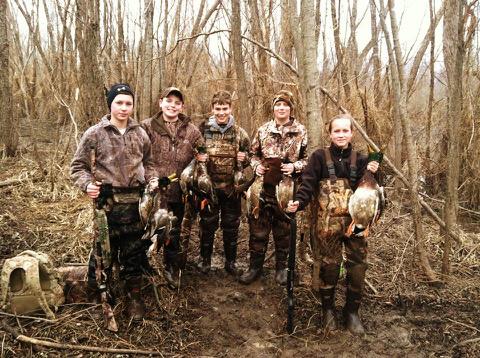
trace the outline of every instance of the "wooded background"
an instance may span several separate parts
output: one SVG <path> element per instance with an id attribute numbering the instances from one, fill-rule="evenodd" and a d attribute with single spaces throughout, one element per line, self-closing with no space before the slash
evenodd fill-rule
<path id="1" fill-rule="evenodd" d="M 461 245 L 458 235 L 459 210 L 478 220 L 480 204 L 480 139 L 478 132 L 480 121 L 480 66 L 478 20 L 480 5 L 478 0 L 420 0 L 429 12 L 425 33 L 403 19 L 399 0 L 233 0 L 146 0 L 135 2 L 116 0 L 0 0 L 0 67 L 1 139 L 4 157 L 29 156 L 42 177 L 55 192 L 58 178 L 66 173 L 69 162 L 83 131 L 107 112 L 103 89 L 116 82 L 128 82 L 135 90 L 135 118 L 141 120 L 155 113 L 160 89 L 174 84 L 186 93 L 186 112 L 197 122 L 209 115 L 211 95 L 217 90 L 226 89 L 234 93 L 236 118 L 250 134 L 271 116 L 271 97 L 279 88 L 292 91 L 297 99 L 294 115 L 308 127 L 310 151 L 325 143 L 324 121 L 343 109 L 352 113 L 369 138 L 385 152 L 388 158 L 385 170 L 389 175 L 387 185 L 408 189 L 419 263 L 429 281 L 438 281 L 438 274 L 431 268 L 424 240 L 422 213 L 426 198 L 443 202 L 443 211 L 431 212 L 448 234 L 444 237 L 442 275 L 449 275 L 452 240 Z M 416 43 L 402 43 L 401 32 L 419 32 Z M 368 39 L 358 37 L 358 29 L 369 23 Z"/>

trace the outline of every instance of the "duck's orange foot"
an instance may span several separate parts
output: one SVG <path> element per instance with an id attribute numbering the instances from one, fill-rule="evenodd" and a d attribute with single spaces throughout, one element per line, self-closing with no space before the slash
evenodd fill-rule
<path id="1" fill-rule="evenodd" d="M 355 226 L 355 224 L 353 220 L 352 221 L 348 227 L 346 231 L 346 236 L 350 238 L 353 233 Z"/>

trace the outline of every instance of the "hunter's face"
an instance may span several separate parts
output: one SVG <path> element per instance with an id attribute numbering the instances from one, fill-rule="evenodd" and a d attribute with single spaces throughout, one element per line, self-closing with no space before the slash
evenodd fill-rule
<path id="1" fill-rule="evenodd" d="M 353 137 L 352 126 L 350 119 L 346 118 L 339 118 L 334 120 L 331 124 L 330 138 L 333 144 L 340 148 L 345 149 L 347 148 Z"/>
<path id="2" fill-rule="evenodd" d="M 133 96 L 126 94 L 118 94 L 114 99 L 111 105 L 111 116 L 118 121 L 123 122 L 127 121 L 131 115 L 133 111 Z"/>
<path id="3" fill-rule="evenodd" d="M 227 124 L 230 116 L 232 112 L 232 107 L 228 104 L 219 104 L 217 103 L 212 106 L 212 112 L 216 120 L 217 124 L 222 125 Z"/>
<path id="4" fill-rule="evenodd" d="M 165 119 L 169 120 L 173 120 L 177 119 L 179 114 L 180 114 L 183 109 L 184 106 L 182 100 L 178 97 L 172 94 L 168 96 L 161 99 L 159 105 Z"/>
<path id="5" fill-rule="evenodd" d="M 283 122 L 289 119 L 290 117 L 291 109 L 287 102 L 280 100 L 275 103 L 273 108 L 274 116 L 275 120 Z"/>

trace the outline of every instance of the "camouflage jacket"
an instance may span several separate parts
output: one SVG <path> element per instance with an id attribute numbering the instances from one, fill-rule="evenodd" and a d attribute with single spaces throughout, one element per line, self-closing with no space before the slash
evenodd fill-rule
<path id="1" fill-rule="evenodd" d="M 214 116 L 210 118 L 202 123 L 199 128 L 204 137 L 206 149 L 209 156 L 207 164 L 208 172 L 211 178 L 215 188 L 219 188 L 223 189 L 233 185 L 234 177 L 234 173 L 237 167 L 237 163 L 236 158 L 237 152 L 241 151 L 246 153 L 246 160 L 241 164 L 243 168 L 248 166 L 249 161 L 248 154 L 250 146 L 250 140 L 245 130 L 236 124 L 232 116 L 226 128 L 223 130 L 216 124 Z"/>
<path id="2" fill-rule="evenodd" d="M 85 192 L 89 183 L 96 181 L 110 182 L 113 186 L 126 188 L 144 185 L 146 181 L 157 175 L 154 168 L 151 153 L 151 143 L 146 133 L 134 119 L 129 117 L 126 130 L 123 135 L 110 121 L 110 115 L 105 115 L 99 123 L 89 128 L 83 135 L 71 164 L 71 176 L 76 186 Z M 91 153 L 92 148 L 95 148 L 95 179 L 92 172 Z"/>
<path id="3" fill-rule="evenodd" d="M 262 163 L 262 160 L 272 158 L 279 158 L 284 162 L 289 162 L 294 164 L 295 169 L 295 173 L 301 173 L 307 163 L 307 135 L 306 128 L 295 119 L 291 117 L 291 121 L 286 125 L 277 128 L 275 120 L 271 120 L 260 127 L 253 139 L 250 151 L 251 153 L 251 164 L 254 171 L 258 165 Z"/>
<path id="4" fill-rule="evenodd" d="M 158 112 L 154 117 L 146 119 L 142 122 L 142 126 L 146 131 L 152 143 L 152 155 L 154 163 L 154 167 L 160 177 L 167 176 L 175 172 L 179 179 L 183 170 L 190 162 L 193 158 L 198 147 L 203 145 L 203 138 L 197 127 L 191 122 L 190 118 L 181 113 L 179 116 L 179 125 L 175 134 L 171 133 L 167 128 L 163 119 L 162 112 Z M 182 193 L 180 187 L 179 182 L 174 182 L 168 187 L 165 199 L 168 202 L 182 202 Z"/>

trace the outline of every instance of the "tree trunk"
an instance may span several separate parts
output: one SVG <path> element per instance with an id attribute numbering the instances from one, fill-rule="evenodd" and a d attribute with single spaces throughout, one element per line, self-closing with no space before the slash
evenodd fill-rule
<path id="1" fill-rule="evenodd" d="M 264 49 L 256 47 L 257 57 L 257 61 L 258 75 L 254 76 L 253 81 L 258 87 L 258 91 L 255 91 L 258 103 L 262 110 L 262 118 L 268 117 L 271 113 L 271 107 L 270 100 L 271 92 L 268 79 L 271 76 L 270 61 L 269 57 Z M 257 0 L 248 0 L 251 15 L 253 39 L 265 46 L 268 44 L 268 39 L 266 39 L 260 21 L 260 12 L 259 12 Z M 253 104 L 253 108 L 257 108 L 257 106 Z"/>
<path id="2" fill-rule="evenodd" d="M 321 143 L 323 123 L 320 112 L 319 103 L 316 89 L 319 77 L 317 65 L 317 44 L 315 34 L 315 4 L 313 0 L 304 0 L 301 2 L 302 10 L 302 17 L 301 22 L 302 38 L 304 50 L 305 78 L 306 110 L 306 120 L 309 137 L 309 152 L 313 151 L 319 147 Z"/>
<path id="3" fill-rule="evenodd" d="M 80 97 L 80 110 L 81 126 L 86 127 L 95 124 L 98 120 L 107 110 L 104 98 L 104 77 L 98 61 L 98 54 L 100 49 L 99 0 L 76 0 L 76 27 L 75 34 L 77 47 L 79 58 L 79 70 L 78 86 Z"/>
<path id="4" fill-rule="evenodd" d="M 241 17 L 240 6 L 241 2 L 238 0 L 234 0 L 231 2 L 232 8 L 232 15 L 231 22 L 232 20 L 231 29 L 232 27 L 231 37 L 234 64 L 237 80 L 237 92 L 239 100 L 237 121 L 242 124 L 243 127 L 250 135 L 251 129 L 248 101 L 248 97 L 244 64 L 244 60 L 242 51 L 241 30 Z"/>
<path id="5" fill-rule="evenodd" d="M 18 143 L 18 138 L 15 126 L 16 121 L 13 120 L 12 102 L 12 91 L 9 73 L 10 66 L 9 55 L 9 45 L 10 39 L 8 33 L 8 1 L 4 0 L 0 0 L 0 108 L 2 108 L 2 112 L 1 131 L 0 135 L 3 146 L 3 152 L 5 156 L 10 157 L 16 154 Z"/>
<path id="6" fill-rule="evenodd" d="M 118 31 L 117 40 L 117 68 L 119 72 L 119 81 L 126 81 L 125 74 L 126 69 L 125 56 L 126 48 L 124 34 L 124 27 L 123 25 L 124 15 L 122 12 L 122 0 L 117 0 L 117 33 Z"/>
<path id="7" fill-rule="evenodd" d="M 448 95 L 447 118 L 448 147 L 447 152 L 447 159 L 449 164 L 447 170 L 447 189 L 444 210 L 445 222 L 448 228 L 454 230 L 457 222 L 458 200 L 459 165 L 460 165 L 459 129 L 458 125 L 462 122 L 463 117 L 462 102 L 463 80 L 462 76 L 464 55 L 465 55 L 464 40 L 464 29 L 463 14 L 464 2 L 460 0 L 445 0 L 444 32 L 443 33 L 443 52 L 447 76 L 447 91 Z M 450 262 L 451 240 L 449 235 L 445 235 L 445 239 L 443 249 L 442 274 L 449 275 L 450 271 Z"/>
<path id="8" fill-rule="evenodd" d="M 427 188 L 432 188 L 430 177 L 431 169 L 431 138 L 432 118 L 434 97 L 435 75 L 435 31 L 430 32 L 430 51 L 429 72 L 430 76 L 429 81 L 429 93 L 428 108 L 427 117 L 426 140 L 426 148 L 425 169 L 427 185 Z M 435 20 L 434 17 L 434 7 L 433 0 L 429 0 L 430 20 L 431 28 Z"/>
<path id="9" fill-rule="evenodd" d="M 337 70 L 339 81 L 347 99 L 350 99 L 351 90 L 347 78 L 347 73 L 345 68 L 344 55 L 344 48 L 341 42 L 340 35 L 340 26 L 338 21 L 335 0 L 331 0 L 330 2 L 332 23 L 335 48 L 336 55 L 337 59 Z"/>
<path id="10" fill-rule="evenodd" d="M 154 44 L 153 29 L 154 5 L 153 0 L 144 0 L 145 10 L 145 35 L 143 41 L 142 67 L 144 68 L 142 75 L 144 83 L 141 114 L 139 118 L 141 119 L 152 116 L 158 107 L 153 98 L 153 42 Z"/>
<path id="11" fill-rule="evenodd" d="M 373 93 L 375 106 L 378 108 L 380 107 L 381 99 L 381 66 L 379 54 L 378 38 L 378 34 L 376 10 L 375 0 L 370 0 L 370 4 L 369 6 L 370 10 L 371 24 L 371 34 L 373 43 L 372 52 L 373 74 Z"/>
<path id="12" fill-rule="evenodd" d="M 163 37 L 160 51 L 159 60 L 159 66 L 160 70 L 159 77 L 159 85 L 160 91 L 166 87 L 166 83 L 165 79 L 166 75 L 166 61 L 165 59 L 167 50 L 168 30 L 168 0 L 165 0 L 163 3 L 164 8 L 163 31 Z"/>
<path id="13" fill-rule="evenodd" d="M 419 171 L 416 145 L 413 140 L 410 121 L 407 115 L 406 99 L 407 97 L 405 82 L 401 86 L 399 71 L 402 67 L 398 64 L 402 59 L 401 49 L 398 46 L 395 51 L 392 45 L 389 32 L 385 20 L 385 14 L 383 5 L 381 5 L 382 11 L 380 15 L 382 29 L 385 35 L 392 80 L 392 90 L 394 97 L 394 102 L 398 103 L 398 113 L 405 137 L 409 179 L 409 194 L 412 208 L 413 226 L 416 242 L 416 249 L 420 261 L 420 265 L 428 279 L 432 282 L 437 282 L 438 280 L 435 273 L 430 265 L 424 242 L 424 234 L 421 213 L 421 206 L 418 195 L 418 171 Z M 397 21 L 391 21 L 392 32 L 396 34 L 393 36 L 398 38 L 398 28 L 395 26 Z"/>

